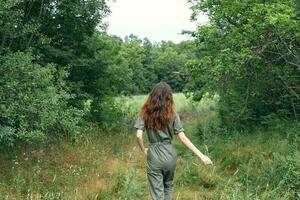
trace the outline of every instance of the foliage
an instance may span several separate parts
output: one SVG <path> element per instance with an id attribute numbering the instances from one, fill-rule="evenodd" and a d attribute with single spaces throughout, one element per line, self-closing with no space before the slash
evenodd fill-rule
<path id="1" fill-rule="evenodd" d="M 105 0 L 70 1 L 38 0 L 28 1 L 12 0 L 3 2 L 0 6 L 0 47 L 1 65 L 7 65 L 2 68 L 0 81 L 7 84 L 22 81 L 23 85 L 17 84 L 12 87 L 16 92 L 15 96 L 8 95 L 9 90 L 4 88 L 6 96 L 1 97 L 4 102 L 2 109 L 7 110 L 3 106 L 10 103 L 14 109 L 10 110 L 10 114 L 4 113 L 0 121 L 2 143 L 14 144 L 14 136 L 22 137 L 26 141 L 53 132 L 67 132 L 75 127 L 82 117 L 87 122 L 95 122 L 104 129 L 109 130 L 121 123 L 121 110 L 112 98 L 120 94 L 126 95 L 131 94 L 148 93 L 155 84 L 162 80 L 169 82 L 175 91 L 181 91 L 184 84 L 183 75 L 183 68 L 187 58 L 193 57 L 194 46 L 192 42 L 184 42 L 177 45 L 171 42 L 164 42 L 157 44 L 152 44 L 146 37 L 142 40 L 132 34 L 123 40 L 116 36 L 110 36 L 105 32 L 107 24 L 103 22 L 103 18 L 108 15 L 110 11 Z M 20 66 L 16 65 L 14 71 L 7 71 L 10 65 L 15 65 L 7 62 L 19 62 Z M 17 98 L 24 91 L 31 99 L 21 99 Z M 23 105 L 21 101 L 25 104 L 33 104 L 31 110 Z M 56 121 L 63 123 L 63 127 L 56 125 Z M 40 90 L 35 88 L 32 84 L 39 86 Z M 42 79 L 41 83 L 37 83 L 37 79 Z M 45 105 L 45 109 L 40 109 L 41 105 Z M 32 120 L 28 118 L 34 113 Z M 14 54 L 17 60 L 13 61 Z M 26 130 L 23 135 L 21 130 Z M 14 122 L 8 122 L 9 118 Z M 184 53 L 179 52 L 184 49 Z"/>
<path id="2" fill-rule="evenodd" d="M 79 133 L 78 126 L 83 116 L 86 121 L 90 121 L 94 112 L 95 105 L 86 107 L 87 102 L 94 102 L 98 105 L 108 97 L 129 89 L 132 73 L 124 59 L 120 54 L 121 42 L 120 38 L 108 36 L 105 32 L 106 24 L 101 21 L 110 12 L 104 0 L 72 1 L 37 0 L 27 1 L 14 0 L 2 2 L 0 6 L 0 41 L 1 75 L 0 79 L 1 85 L 1 113 L 0 117 L 1 137 L 1 143 L 12 145 L 18 139 L 29 142 L 47 135 L 54 134 L 60 135 L 72 132 L 76 135 Z M 108 111 L 102 108 L 103 113 Z"/>
<path id="3" fill-rule="evenodd" d="M 162 41 L 159 43 L 152 44 L 147 38 L 141 39 L 134 35 L 128 35 L 122 44 L 121 56 L 122 55 L 132 71 L 132 86 L 128 93 L 133 94 L 142 94 L 149 93 L 154 85 L 160 81 L 164 81 L 171 85 L 172 89 L 176 92 L 180 92 L 183 90 L 187 76 L 185 69 L 185 65 L 188 60 L 196 57 L 195 43 L 191 41 L 184 41 L 178 44 L 169 41 L 169 42 Z"/>
<path id="4" fill-rule="evenodd" d="M 122 105 L 113 98 L 111 97 L 107 97 L 104 99 L 95 99 L 92 105 L 91 112 L 92 117 L 91 118 L 93 122 L 97 122 L 102 130 L 106 131 L 110 131 L 115 130 L 113 131 L 119 130 L 119 131 L 123 129 L 124 127 L 124 123 L 123 125 L 125 115 L 128 114 L 125 112 L 127 111 L 122 109 Z"/>
<path id="5" fill-rule="evenodd" d="M 200 198 L 217 199 L 223 198 L 228 199 L 284 199 L 288 200 L 293 199 L 299 199 L 299 193 L 298 191 L 300 178 L 299 164 L 299 137 L 291 140 L 284 132 L 299 132 L 299 126 L 297 123 L 281 121 L 279 128 L 265 129 L 261 128 L 257 128 L 248 132 L 235 131 L 230 134 L 224 134 L 224 130 L 220 129 L 218 123 L 215 123 L 216 116 L 208 113 L 199 113 L 198 119 L 185 125 L 188 134 L 191 139 L 201 150 L 213 160 L 214 166 L 210 167 L 204 166 L 196 159 L 188 149 L 182 147 L 179 141 L 174 142 L 179 155 L 177 169 L 177 176 L 175 182 L 176 190 L 183 193 L 191 188 L 199 188 L 192 197 L 196 196 Z M 206 115 L 211 115 L 210 119 L 206 121 Z M 185 197 L 186 193 L 181 195 Z M 199 136 L 199 130 L 201 131 Z"/>
<path id="6" fill-rule="evenodd" d="M 216 122 L 215 110 L 207 109 L 212 105 L 207 101 L 203 104 L 199 102 L 198 107 L 209 107 L 203 109 L 198 108 L 195 116 L 186 121 L 186 116 L 190 116 L 191 112 L 185 112 L 185 106 L 190 107 L 190 103 L 181 103 L 188 100 L 181 94 L 175 97 L 181 105 L 181 115 L 186 133 L 193 143 L 204 153 L 213 159 L 214 166 L 205 166 L 175 137 L 173 143 L 177 151 L 178 157 L 174 185 L 174 196 L 183 199 L 259 199 L 277 199 L 292 200 L 298 198 L 299 178 L 299 150 L 300 138 L 292 133 L 299 133 L 299 123 L 277 121 L 281 124 L 269 130 L 259 129 L 252 130 L 251 134 L 239 131 L 233 132 L 229 135 L 224 134 Z M 0 151 L 1 164 L 0 179 L 0 195 L 5 199 L 43 198 L 48 199 L 74 199 L 78 198 L 89 199 L 149 199 L 149 193 L 145 171 L 145 158 L 136 145 L 132 130 L 114 134 L 102 134 L 98 128 L 90 128 L 90 137 L 83 138 L 82 142 L 74 145 L 68 141 L 61 142 L 50 145 L 42 145 L 25 148 L 20 147 L 8 154 Z M 139 96 L 128 100 L 127 104 L 132 105 L 141 104 L 143 97 Z M 204 140 L 199 139 L 199 129 L 205 130 Z"/>
<path id="7" fill-rule="evenodd" d="M 189 82 L 189 91 L 194 92 L 195 98 L 200 99 L 205 92 L 212 94 L 216 93 L 220 95 L 219 113 L 222 123 L 229 128 L 245 128 L 251 125 L 261 123 L 265 117 L 274 114 L 278 117 L 298 119 L 300 111 L 299 97 L 300 91 L 299 73 L 300 43 L 300 22 L 298 6 L 299 2 L 295 0 L 284 1 L 262 1 L 258 0 L 236 1 L 192 0 L 195 19 L 200 11 L 207 13 L 210 19 L 210 24 L 200 26 L 199 30 L 195 33 L 202 56 L 198 59 L 192 60 L 187 65 L 191 78 Z"/>
<path id="8" fill-rule="evenodd" d="M 1 104 L 0 111 L 1 133 L 0 142 L 8 145 L 12 145 L 15 139 L 20 139 L 26 141 L 36 140 L 42 137 L 46 134 L 65 134 L 72 133 L 78 129 L 77 125 L 83 113 L 79 110 L 68 106 L 67 103 L 72 96 L 68 93 L 65 87 L 65 79 L 67 75 L 65 71 L 56 69 L 54 65 L 49 64 L 43 67 L 35 62 L 36 58 L 29 52 L 25 53 L 19 52 L 15 53 L 10 53 L 0 57 L 0 74 L 2 74 L 0 81 L 0 98 Z"/>
<path id="9" fill-rule="evenodd" d="M 172 89 L 176 92 L 180 92 L 182 91 L 185 84 L 185 79 L 186 77 L 184 69 L 185 64 L 187 61 L 187 55 L 183 53 L 182 53 L 176 49 L 176 45 L 170 42 L 166 43 L 167 42 L 162 42 L 161 46 L 157 50 L 153 52 L 154 56 L 154 60 L 153 63 L 155 71 L 155 73 L 157 76 L 158 80 L 167 82 L 167 83 L 171 85 Z"/>
<path id="10" fill-rule="evenodd" d="M 299 159 L 300 157 L 299 152 L 295 152 L 295 154 L 294 155 L 282 156 L 278 155 L 276 159 L 278 160 L 277 166 L 275 168 L 274 172 L 277 176 L 272 177 L 272 183 L 273 183 L 275 188 L 276 188 L 274 192 L 278 193 L 281 195 L 285 195 L 286 191 L 289 191 L 290 195 L 290 197 L 296 199 L 300 198 L 300 194 L 299 190 L 300 184 L 300 164 Z M 278 183 L 278 185 L 274 184 L 274 183 Z"/>
<path id="11" fill-rule="evenodd" d="M 132 87 L 130 91 L 130 93 L 135 94 L 140 92 L 144 92 L 143 88 L 148 87 L 150 87 L 148 85 L 149 79 L 145 73 L 147 73 L 145 69 L 143 63 L 146 58 L 144 49 L 142 46 L 142 41 L 137 37 L 133 35 L 129 35 L 131 36 L 126 37 L 122 45 L 121 54 L 128 64 L 128 65 L 132 71 L 132 83 L 133 81 Z M 151 73 L 150 70 L 148 73 Z"/>
<path id="12" fill-rule="evenodd" d="M 114 95 L 120 92 L 127 90 L 130 84 L 132 74 L 131 69 L 129 69 L 128 65 L 122 56 L 120 51 L 121 49 L 121 41 L 115 37 L 109 36 L 105 33 L 101 33 L 97 32 L 87 41 L 86 40 L 87 49 L 84 56 L 77 59 L 72 70 L 72 74 L 71 81 L 77 83 L 81 83 L 80 92 L 85 92 L 92 97 L 102 98 L 106 95 Z"/>

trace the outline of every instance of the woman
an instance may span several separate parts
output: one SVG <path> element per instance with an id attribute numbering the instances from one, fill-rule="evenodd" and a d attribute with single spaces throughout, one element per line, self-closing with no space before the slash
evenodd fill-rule
<path id="1" fill-rule="evenodd" d="M 177 153 L 171 143 L 174 135 L 178 135 L 178 136 L 182 143 L 186 145 L 195 155 L 207 165 L 212 164 L 212 161 L 206 156 L 199 151 L 185 135 L 179 116 L 174 109 L 174 104 L 171 87 L 167 83 L 161 82 L 154 87 L 145 103 L 142 107 L 138 118 L 134 126 L 137 130 L 136 137 L 140 148 L 147 157 L 147 174 L 151 196 L 153 200 L 172 200 L 173 181 L 176 164 L 176 159 Z M 149 148 L 145 148 L 143 141 L 143 131 L 146 130 L 149 141 Z"/>

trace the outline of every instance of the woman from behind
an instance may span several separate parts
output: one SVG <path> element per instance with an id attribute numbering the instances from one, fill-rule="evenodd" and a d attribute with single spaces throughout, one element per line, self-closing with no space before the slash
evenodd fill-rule
<path id="1" fill-rule="evenodd" d="M 175 149 L 171 143 L 174 135 L 178 136 L 182 143 L 188 147 L 197 157 L 207 165 L 212 164 L 212 161 L 198 150 L 186 136 L 179 117 L 175 110 L 171 86 L 164 82 L 160 82 L 154 87 L 145 103 L 142 107 L 138 118 L 134 126 L 137 130 L 136 135 L 137 141 L 141 150 L 147 157 L 147 175 L 149 186 L 151 196 L 153 200 L 171 200 L 172 198 L 174 173 L 176 166 L 176 160 L 177 154 Z M 143 140 L 143 132 L 146 130 L 149 142 L 149 148 L 145 148 Z"/>

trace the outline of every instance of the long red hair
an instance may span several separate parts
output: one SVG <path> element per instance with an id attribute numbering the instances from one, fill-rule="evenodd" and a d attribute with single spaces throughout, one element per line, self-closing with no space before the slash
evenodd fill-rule
<path id="1" fill-rule="evenodd" d="M 162 129 L 167 128 L 167 127 L 175 118 L 175 109 L 172 92 L 172 88 L 166 83 L 165 82 L 161 82 L 157 84 L 156 84 L 149 95 L 147 100 L 142 107 L 140 113 L 141 117 L 144 121 L 146 127 L 156 129 Z"/>

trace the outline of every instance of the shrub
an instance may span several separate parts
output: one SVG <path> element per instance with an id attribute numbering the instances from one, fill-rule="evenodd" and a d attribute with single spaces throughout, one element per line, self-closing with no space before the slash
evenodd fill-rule
<path id="1" fill-rule="evenodd" d="M 276 161 L 277 159 L 277 164 L 274 170 L 274 175 L 271 181 L 269 182 L 275 185 L 276 187 L 274 191 L 282 196 L 288 193 L 290 194 L 290 198 L 295 199 L 299 199 L 300 197 L 300 190 L 299 192 L 300 184 L 300 155 L 295 153 L 296 154 L 285 156 L 277 156 Z"/>
<path id="2" fill-rule="evenodd" d="M 68 93 L 64 80 L 68 74 L 63 70 L 58 70 L 54 65 L 50 64 L 43 66 L 37 63 L 37 57 L 33 57 L 30 52 L 24 53 L 20 52 L 6 54 L 0 57 L 0 75 L 1 73 L 0 82 L 1 87 L 0 90 L 0 135 L 0 143 L 9 145 L 19 140 L 28 142 L 42 138 L 46 135 L 60 133 L 71 134 L 77 131 L 77 125 L 81 118 L 83 112 L 75 108 L 69 107 L 67 103 L 72 96 Z"/>
<path id="3" fill-rule="evenodd" d="M 91 115 L 92 121 L 97 122 L 100 128 L 105 131 L 120 130 L 123 126 L 124 128 L 123 120 L 125 115 L 125 111 L 122 108 L 122 106 L 120 102 L 118 102 L 112 97 L 107 96 L 107 97 L 99 99 L 95 99 L 92 103 L 91 108 Z"/>

